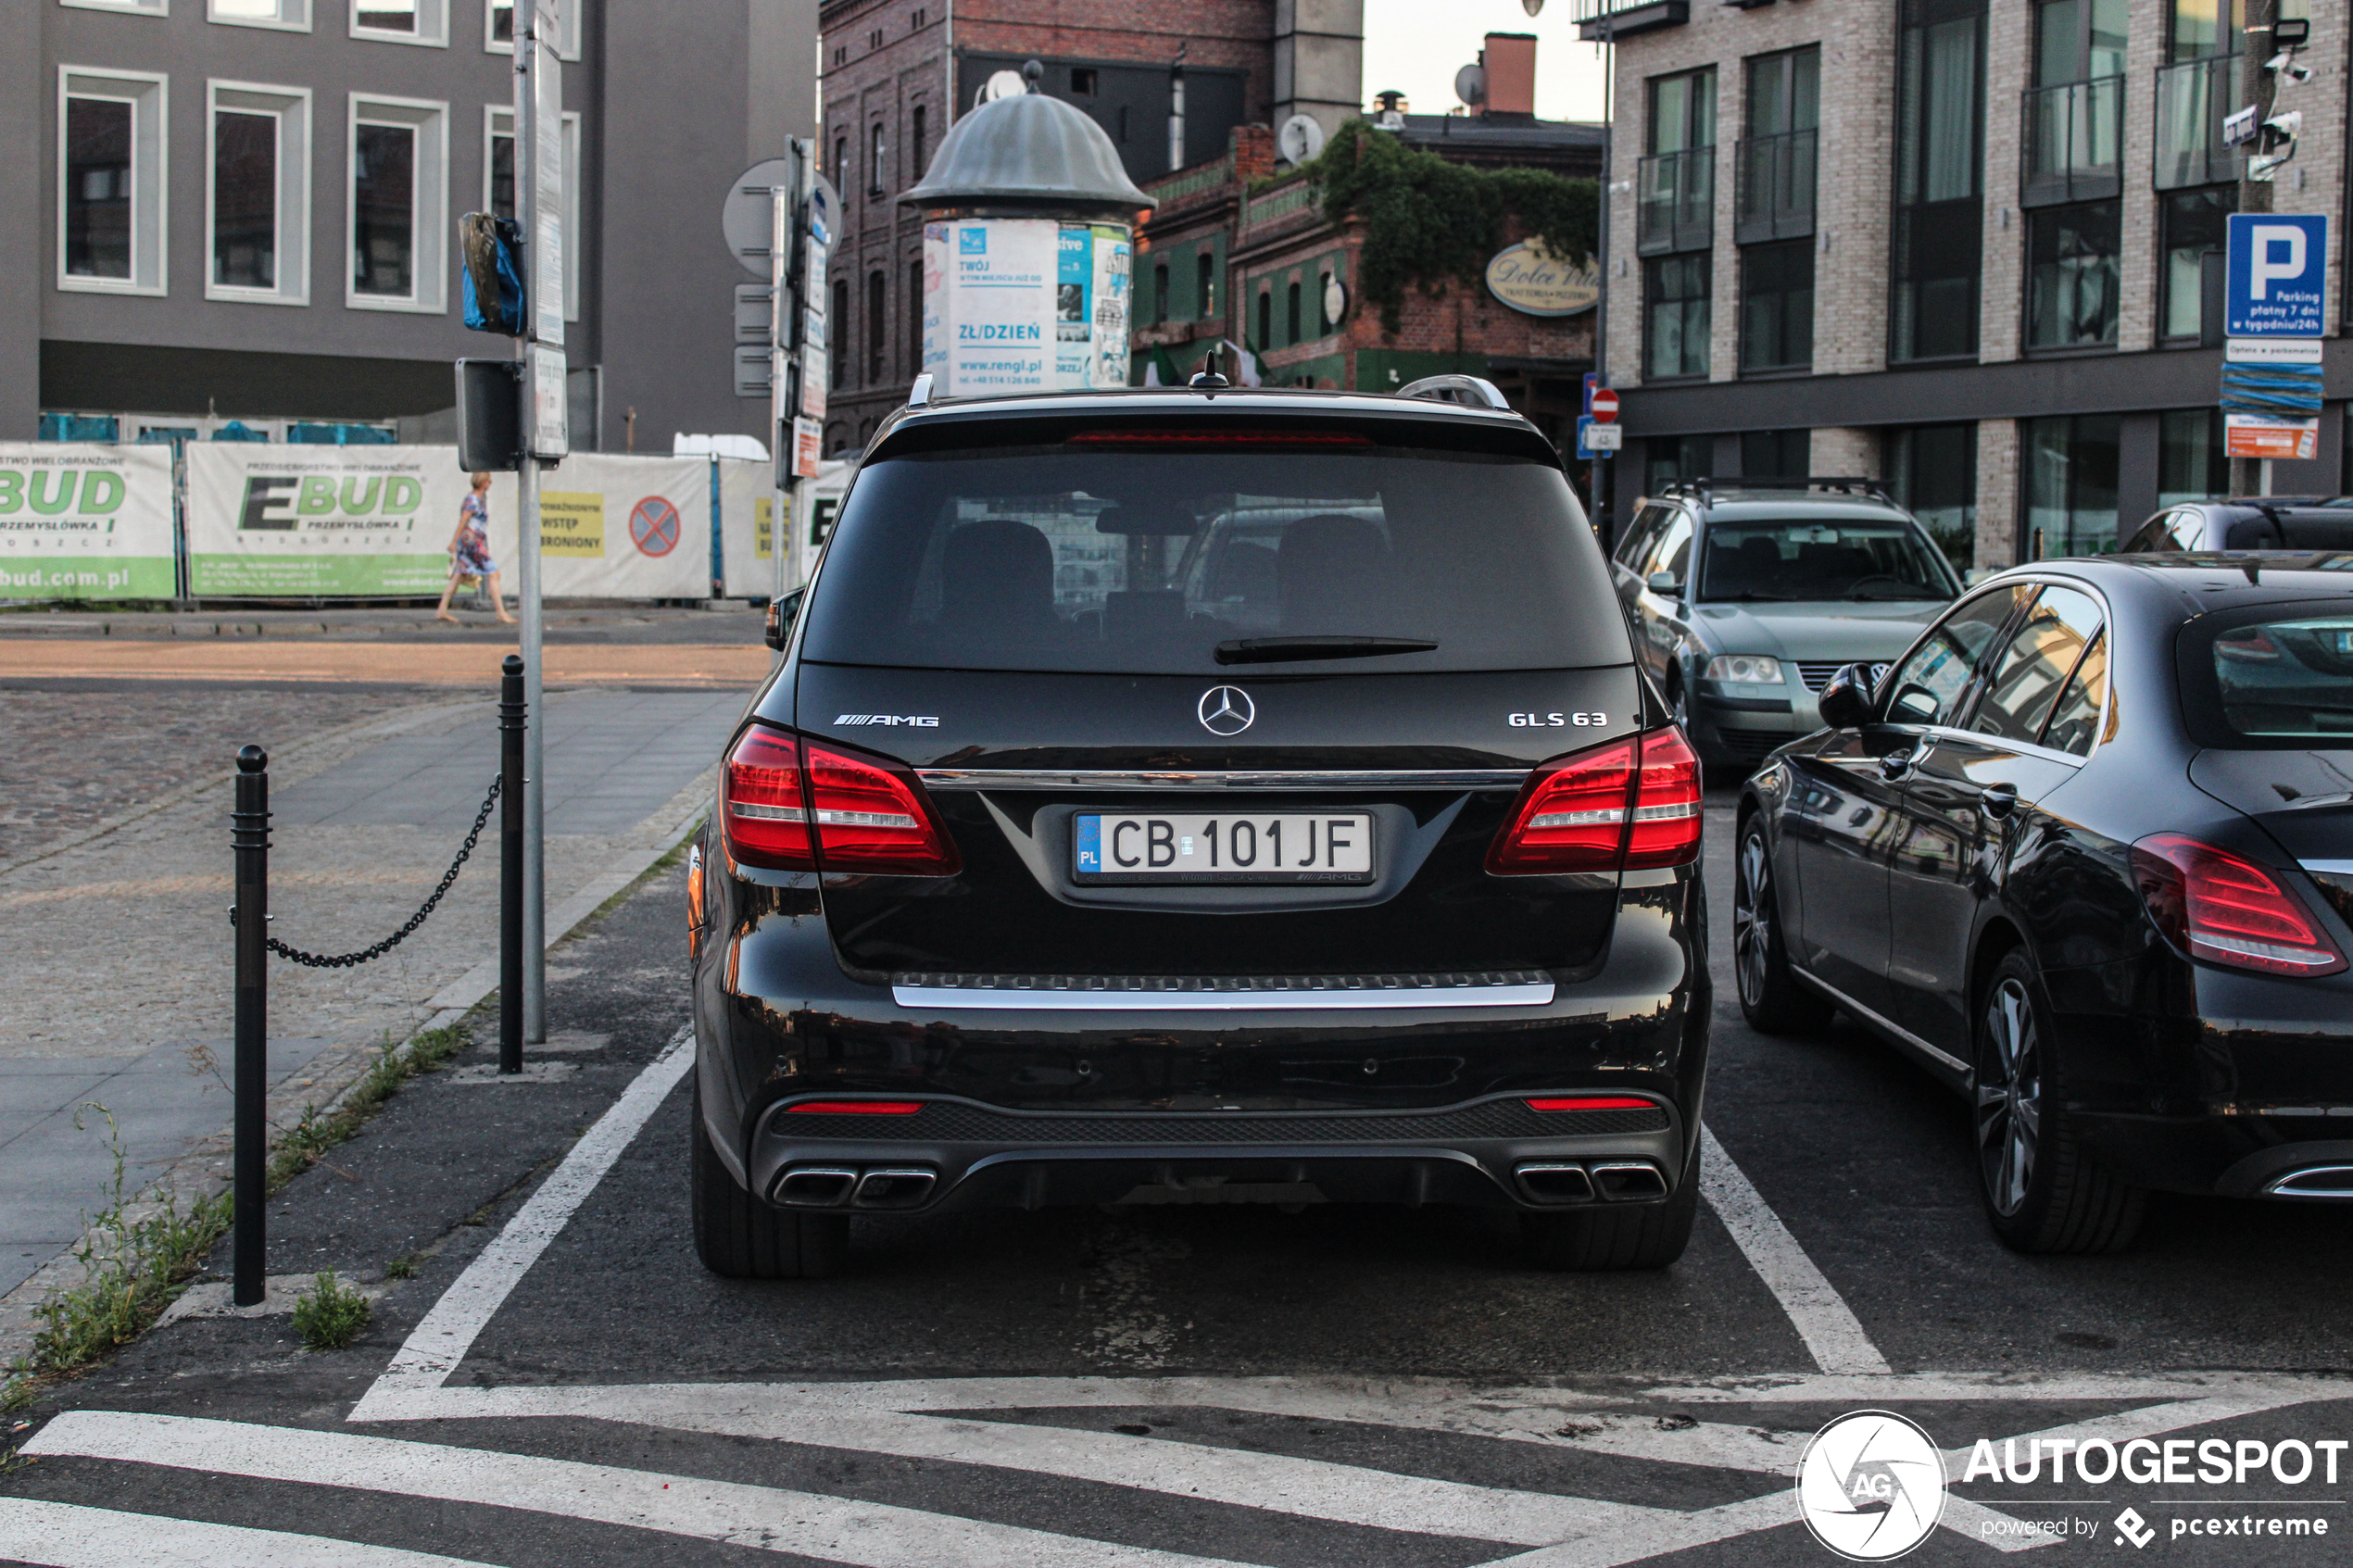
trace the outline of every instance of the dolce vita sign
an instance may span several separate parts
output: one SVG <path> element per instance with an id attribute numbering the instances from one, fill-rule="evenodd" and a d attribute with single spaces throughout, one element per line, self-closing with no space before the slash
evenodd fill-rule
<path id="1" fill-rule="evenodd" d="M 1595 307 L 1601 295 L 1601 278 L 1593 264 L 1575 267 L 1554 258 L 1530 243 L 1512 245 L 1491 259 L 1486 270 L 1486 284 L 1497 299 L 1516 310 L 1540 317 L 1568 317 Z"/>

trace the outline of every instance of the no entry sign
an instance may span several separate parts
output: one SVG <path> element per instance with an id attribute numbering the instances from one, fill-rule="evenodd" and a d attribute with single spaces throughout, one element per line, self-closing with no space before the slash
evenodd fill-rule
<path id="1" fill-rule="evenodd" d="M 1618 395 L 1613 390 L 1605 388 L 1595 388 L 1591 396 L 1591 416 L 1598 423 L 1607 424 L 1615 421 L 1618 414 L 1619 405 Z"/>

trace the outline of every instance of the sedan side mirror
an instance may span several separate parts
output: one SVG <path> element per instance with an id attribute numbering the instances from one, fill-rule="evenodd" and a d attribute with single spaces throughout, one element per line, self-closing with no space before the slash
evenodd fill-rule
<path id="1" fill-rule="evenodd" d="M 1867 669 L 1859 664 L 1849 664 L 1837 670 L 1820 690 L 1818 699 L 1818 711 L 1825 726 L 1841 729 L 1857 728 L 1869 722 L 1872 716 L 1872 690 Z"/>
<path id="2" fill-rule="evenodd" d="M 1682 583 L 1673 573 L 1662 571 L 1651 573 L 1646 580 L 1646 586 L 1650 592 L 1665 597 L 1680 598 L 1682 592 Z"/>
<path id="3" fill-rule="evenodd" d="M 805 586 L 795 590 L 779 599 L 772 599 L 767 608 L 763 636 L 764 644 L 772 649 L 782 651 L 788 641 L 806 591 Z"/>

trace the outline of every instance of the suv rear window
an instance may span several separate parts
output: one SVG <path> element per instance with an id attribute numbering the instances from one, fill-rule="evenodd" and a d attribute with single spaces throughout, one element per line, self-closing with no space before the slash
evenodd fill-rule
<path id="1" fill-rule="evenodd" d="M 1942 554 L 1914 525 L 1895 520 L 1859 521 L 1849 517 L 1819 521 L 1782 519 L 1716 522 L 1708 530 L 1697 597 L 1708 601 L 1947 600 L 1960 591 Z"/>
<path id="2" fill-rule="evenodd" d="M 2339 603 L 2323 606 L 2276 607 L 2254 616 L 2244 613 L 2194 622 L 2185 630 L 2182 656 L 2184 699 L 2202 744 L 2226 748 L 2267 746 L 2353 747 L 2353 610 Z"/>
<path id="3" fill-rule="evenodd" d="M 1109 451 L 1063 445 L 928 452 L 887 458 L 861 470 L 847 500 L 810 606 L 803 657 L 823 662 L 963 669 L 1214 674 L 1262 662 L 1236 643 L 1272 638 L 1394 639 L 1437 646 L 1339 659 L 1286 658 L 1267 670 L 1384 672 L 1563 668 L 1626 663 L 1631 652 L 1598 547 L 1559 469 L 1519 458 L 1368 445 L 1361 449 Z"/>

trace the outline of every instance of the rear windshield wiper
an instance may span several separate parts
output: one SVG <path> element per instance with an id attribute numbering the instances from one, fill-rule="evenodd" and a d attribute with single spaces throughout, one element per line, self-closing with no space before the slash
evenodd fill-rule
<path id="1" fill-rule="evenodd" d="M 1364 635 L 1310 635 L 1302 636 L 1233 639 L 1216 644 L 1213 654 L 1219 664 L 1263 663 L 1371 657 L 1435 651 L 1440 645 L 1436 640 Z"/>

